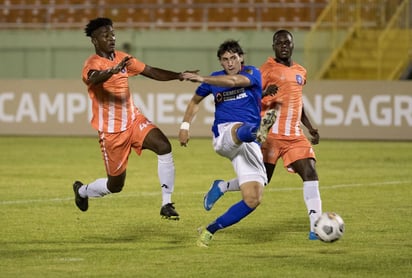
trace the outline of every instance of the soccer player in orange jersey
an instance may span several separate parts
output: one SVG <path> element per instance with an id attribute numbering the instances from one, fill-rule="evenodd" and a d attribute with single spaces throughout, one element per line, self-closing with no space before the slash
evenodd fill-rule
<path id="1" fill-rule="evenodd" d="M 174 188 L 175 178 L 175 169 L 170 142 L 161 130 L 143 115 L 135 105 L 129 89 L 128 80 L 130 76 L 142 75 L 149 78 L 161 81 L 176 80 L 182 80 L 182 74 L 150 66 L 123 52 L 115 50 L 115 35 L 111 19 L 105 18 L 97 18 L 90 21 L 85 28 L 86 36 L 90 37 L 95 49 L 95 54 L 90 56 L 85 62 L 82 72 L 82 78 L 87 87 L 89 95 L 92 101 L 92 114 L 91 125 L 97 130 L 103 159 L 106 168 L 107 178 L 100 178 L 87 184 L 77 181 L 73 185 L 76 206 L 82 211 L 88 210 L 88 197 L 101 197 L 111 193 L 120 192 L 124 186 L 129 155 L 132 148 L 139 156 L 144 148 L 152 151 L 158 155 L 158 173 L 162 195 L 162 205 L 160 211 L 162 218 L 178 220 L 179 216 L 171 199 Z"/>
<path id="2" fill-rule="evenodd" d="M 322 214 L 321 198 L 319 191 L 319 184 L 317 172 L 315 167 L 316 159 L 311 143 L 316 144 L 319 142 L 319 134 L 317 129 L 313 128 L 311 123 L 304 110 L 302 95 L 302 89 L 306 82 L 306 69 L 292 60 L 292 55 L 294 47 L 293 35 L 288 30 L 279 30 L 274 34 L 272 47 L 276 57 L 269 57 L 267 60 L 260 68 L 262 75 L 262 86 L 264 90 L 264 96 L 262 99 L 262 113 L 271 108 L 275 109 L 277 118 L 269 132 L 266 140 L 261 147 L 269 182 L 271 178 L 278 160 L 281 157 L 285 168 L 292 173 L 298 173 L 303 181 L 303 195 L 310 221 L 310 228 L 309 239 L 313 240 L 317 239 L 313 229 L 315 220 Z M 301 121 L 308 130 L 312 137 L 311 142 L 307 139 L 302 130 L 300 125 Z"/>

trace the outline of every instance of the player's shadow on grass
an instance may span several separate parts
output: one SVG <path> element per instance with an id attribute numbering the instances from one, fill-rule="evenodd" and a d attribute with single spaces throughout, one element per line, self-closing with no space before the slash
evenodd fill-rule
<path id="1" fill-rule="evenodd" d="M 94 242 L 117 243 L 124 243 L 141 244 L 143 245 L 148 244 L 148 248 L 157 248 L 162 249 L 173 248 L 177 245 L 183 245 L 188 241 L 190 241 L 190 235 L 187 235 L 178 225 L 178 221 L 166 220 L 161 220 L 159 224 L 148 223 L 137 225 L 132 224 L 126 227 L 114 230 L 112 234 L 96 235 L 90 235 L 86 238 Z"/>
<path id="2" fill-rule="evenodd" d="M 227 229 L 226 233 L 233 237 L 240 238 L 244 244 L 256 244 L 270 242 L 282 241 L 292 234 L 301 234 L 303 239 L 306 239 L 309 232 L 308 228 L 309 224 L 307 218 L 301 217 L 294 217 L 287 220 L 282 220 L 274 219 L 270 221 L 260 224 L 256 223 L 252 225 L 237 227 L 233 229 Z"/>

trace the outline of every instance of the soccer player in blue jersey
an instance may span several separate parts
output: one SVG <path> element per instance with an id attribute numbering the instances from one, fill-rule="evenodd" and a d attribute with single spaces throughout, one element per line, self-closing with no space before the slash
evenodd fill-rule
<path id="1" fill-rule="evenodd" d="M 244 53 L 238 42 L 233 40 L 228 40 L 221 44 L 216 53 L 223 70 L 214 72 L 209 76 L 203 76 L 193 73 L 182 73 L 184 79 L 201 83 L 187 107 L 179 133 L 179 140 L 182 146 L 187 146 L 189 139 L 189 130 L 190 124 L 199 109 L 199 103 L 210 94 L 214 96 L 215 106 L 215 119 L 212 128 L 214 150 L 220 155 L 229 159 L 233 165 L 242 196 L 242 200 L 232 206 L 223 214 L 205 228 L 200 230 L 200 236 L 196 244 L 201 247 L 207 247 L 217 231 L 235 224 L 255 210 L 261 201 L 263 189 L 267 182 L 266 172 L 260 147 L 256 141 L 256 137 L 260 124 L 261 99 L 262 95 L 261 75 L 257 67 L 244 65 Z"/>

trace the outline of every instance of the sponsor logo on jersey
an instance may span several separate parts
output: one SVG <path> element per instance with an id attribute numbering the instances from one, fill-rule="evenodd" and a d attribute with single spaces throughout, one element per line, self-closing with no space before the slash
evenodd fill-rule
<path id="1" fill-rule="evenodd" d="M 218 103 L 226 101 L 231 101 L 241 99 L 247 97 L 247 95 L 244 88 L 239 88 L 232 90 L 228 91 L 220 92 L 216 94 L 215 99 L 216 103 Z"/>

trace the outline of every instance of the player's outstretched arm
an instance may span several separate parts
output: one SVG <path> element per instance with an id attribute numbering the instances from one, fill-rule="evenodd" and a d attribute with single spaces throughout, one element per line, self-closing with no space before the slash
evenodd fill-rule
<path id="1" fill-rule="evenodd" d="M 114 67 L 104 70 L 93 70 L 89 71 L 88 75 L 87 84 L 98 84 L 107 81 L 113 74 L 117 74 L 118 73 L 128 65 L 128 61 L 129 61 L 131 57 L 127 56 L 127 57 L 123 58 L 121 62 L 117 65 Z"/>
<path id="2" fill-rule="evenodd" d="M 190 72 L 184 72 L 182 76 L 184 80 L 188 80 L 193 82 L 206 83 L 212 85 L 220 86 L 225 87 L 246 87 L 250 86 L 251 82 L 246 76 L 240 74 L 232 75 L 207 76 L 202 76 L 196 73 Z"/>
<path id="3" fill-rule="evenodd" d="M 175 72 L 159 68 L 153 67 L 146 65 L 144 70 L 141 74 L 146 77 L 159 81 L 163 81 L 178 80 L 183 81 L 184 79 L 183 74 L 186 72 L 196 73 L 199 71 L 197 70 L 188 71 L 180 72 Z"/>

